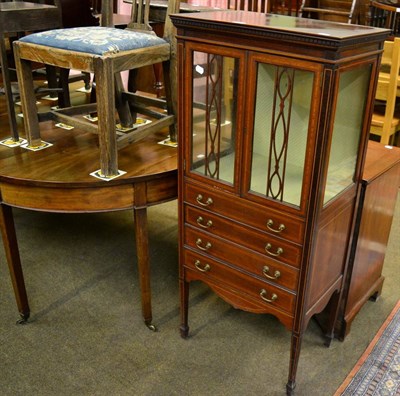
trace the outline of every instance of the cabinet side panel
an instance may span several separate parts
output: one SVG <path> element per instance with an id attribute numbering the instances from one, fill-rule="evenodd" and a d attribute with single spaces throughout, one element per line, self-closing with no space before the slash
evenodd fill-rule
<path id="1" fill-rule="evenodd" d="M 321 297 L 326 297 L 324 294 L 343 274 L 344 266 L 347 253 L 349 234 L 351 224 L 353 205 L 353 201 L 349 201 L 341 210 L 318 230 L 317 236 L 314 248 L 315 252 L 313 260 L 310 267 L 310 277 L 307 310 L 316 305 Z M 323 306 L 315 309 L 315 313 L 323 309 Z"/>

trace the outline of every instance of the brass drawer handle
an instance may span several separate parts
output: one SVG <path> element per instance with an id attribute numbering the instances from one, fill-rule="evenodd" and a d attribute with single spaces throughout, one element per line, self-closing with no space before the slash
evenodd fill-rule
<path id="1" fill-rule="evenodd" d="M 270 251 L 270 250 L 272 247 L 273 246 L 269 243 L 267 243 L 267 245 L 265 247 L 265 251 L 270 255 L 276 257 L 280 256 L 283 252 L 283 249 L 280 247 L 278 247 L 276 253 Z"/>
<path id="2" fill-rule="evenodd" d="M 195 266 L 200 272 L 204 272 L 204 273 L 209 271 L 211 268 L 212 267 L 208 264 L 205 264 L 202 268 L 201 266 L 201 262 L 198 260 L 196 260 L 194 264 L 195 264 Z"/>
<path id="3" fill-rule="evenodd" d="M 213 223 L 212 224 L 212 220 L 208 220 L 204 225 L 204 220 L 202 216 L 199 216 L 197 219 L 197 224 L 201 227 L 207 229 L 211 227 Z"/>
<path id="4" fill-rule="evenodd" d="M 269 279 L 275 280 L 279 278 L 281 275 L 280 271 L 277 270 L 275 271 L 273 276 L 269 275 L 269 270 L 270 270 L 268 266 L 264 266 L 262 271 L 264 276 Z"/>
<path id="5" fill-rule="evenodd" d="M 266 302 L 271 303 L 277 300 L 278 298 L 278 296 L 274 293 L 272 294 L 270 299 L 266 298 L 267 292 L 265 289 L 262 289 L 259 294 L 262 300 Z"/>
<path id="6" fill-rule="evenodd" d="M 205 246 L 202 246 L 202 242 L 203 243 L 201 239 L 199 238 L 198 238 L 195 243 L 196 243 L 196 246 L 201 250 L 205 251 L 209 250 L 212 246 L 213 245 L 209 242 L 207 242 Z"/>
<path id="7" fill-rule="evenodd" d="M 203 200 L 203 196 L 200 194 L 198 194 L 197 198 L 196 196 L 196 201 L 202 206 L 206 207 L 211 205 L 212 203 L 213 205 L 213 201 L 211 197 L 207 198 L 207 199 L 204 203 Z"/>
<path id="8" fill-rule="evenodd" d="M 284 224 L 280 224 L 278 227 L 278 229 L 272 228 L 274 224 L 273 220 L 272 219 L 268 219 L 267 224 L 266 224 L 268 229 L 273 232 L 276 233 L 280 233 L 286 229 L 286 226 Z"/>

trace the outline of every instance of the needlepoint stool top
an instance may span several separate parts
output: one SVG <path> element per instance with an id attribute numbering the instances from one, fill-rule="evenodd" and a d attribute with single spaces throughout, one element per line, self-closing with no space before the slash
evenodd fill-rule
<path id="1" fill-rule="evenodd" d="M 82 27 L 62 29 L 56 29 L 32 34 L 22 37 L 19 41 L 56 48 L 79 52 L 83 52 L 101 56 L 110 54 L 114 54 L 125 51 L 164 44 L 168 44 L 165 40 L 151 33 L 125 30 L 109 27 L 92 26 L 88 27 Z"/>

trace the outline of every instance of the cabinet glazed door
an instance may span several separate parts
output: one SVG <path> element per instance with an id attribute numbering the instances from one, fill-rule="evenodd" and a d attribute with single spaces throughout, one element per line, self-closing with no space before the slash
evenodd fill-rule
<path id="1" fill-rule="evenodd" d="M 189 91 L 188 97 L 193 99 L 185 104 L 185 109 L 187 124 L 186 129 L 190 131 L 185 153 L 185 172 L 192 178 L 214 184 L 220 182 L 225 190 L 238 191 L 238 182 L 237 184 L 239 162 L 238 147 L 242 130 L 243 107 L 239 104 L 243 101 L 243 52 L 216 46 L 196 45 L 188 43 L 186 54 L 186 73 L 185 77 Z"/>
<path id="2" fill-rule="evenodd" d="M 263 203 L 267 200 L 268 204 L 287 211 L 292 211 L 297 214 L 304 213 L 310 184 L 310 171 L 312 166 L 317 117 L 312 115 L 318 114 L 318 109 L 320 102 L 321 66 L 310 62 L 292 61 L 287 58 L 266 55 L 252 54 L 249 61 L 250 80 L 247 86 L 249 90 L 247 113 L 246 131 L 252 131 L 247 138 L 245 189 L 244 193 L 249 199 Z"/>
<path id="3" fill-rule="evenodd" d="M 357 177 L 360 177 L 359 165 L 360 151 L 360 141 L 362 134 L 363 128 L 367 128 L 368 122 L 365 118 L 365 112 L 371 81 L 372 63 L 368 62 L 356 66 L 348 67 L 339 70 L 338 77 L 339 79 L 337 99 L 335 108 L 334 123 L 329 154 L 329 163 L 325 186 L 324 199 L 323 203 L 326 205 L 331 202 L 342 193 L 355 185 Z"/>

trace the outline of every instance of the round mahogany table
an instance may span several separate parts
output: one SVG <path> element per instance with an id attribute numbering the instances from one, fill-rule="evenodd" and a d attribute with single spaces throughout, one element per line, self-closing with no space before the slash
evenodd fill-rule
<path id="1" fill-rule="evenodd" d="M 119 151 L 119 169 L 127 173 L 109 181 L 99 180 L 89 174 L 99 169 L 98 139 L 96 135 L 54 128 L 51 122 L 41 123 L 42 139 L 54 145 L 40 151 L 30 151 L 21 147 L 10 148 L 0 145 L 0 225 L 6 254 L 18 309 L 23 322 L 29 318 L 30 312 L 21 264 L 12 211 L 12 207 L 48 212 L 81 213 L 100 212 L 133 209 L 134 217 L 139 279 L 141 289 L 142 311 L 145 324 L 151 329 L 155 330 L 152 320 L 147 221 L 147 207 L 177 198 L 177 148 L 157 144 L 167 137 L 164 133 L 156 134 Z"/>

